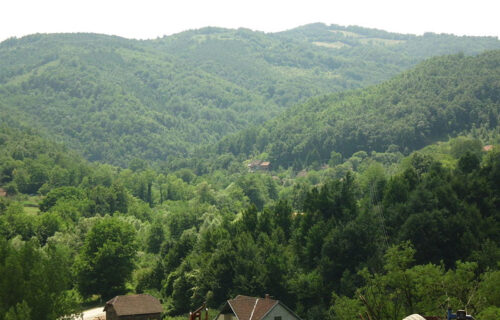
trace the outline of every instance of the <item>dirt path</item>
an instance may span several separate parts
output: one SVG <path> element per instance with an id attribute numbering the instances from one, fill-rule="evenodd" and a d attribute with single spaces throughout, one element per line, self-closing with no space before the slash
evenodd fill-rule
<path id="1" fill-rule="evenodd" d="M 83 320 L 104 320 L 106 319 L 105 314 L 105 312 L 103 312 L 103 307 L 99 307 L 95 308 L 83 311 Z"/>

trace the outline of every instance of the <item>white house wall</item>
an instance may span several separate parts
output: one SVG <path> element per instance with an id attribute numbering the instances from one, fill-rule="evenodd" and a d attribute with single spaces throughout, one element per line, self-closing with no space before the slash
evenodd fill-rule
<path id="1" fill-rule="evenodd" d="M 298 320 L 298 318 L 278 303 L 265 317 L 261 319 L 264 320 L 275 320 L 275 317 L 281 317 L 281 320 Z"/>

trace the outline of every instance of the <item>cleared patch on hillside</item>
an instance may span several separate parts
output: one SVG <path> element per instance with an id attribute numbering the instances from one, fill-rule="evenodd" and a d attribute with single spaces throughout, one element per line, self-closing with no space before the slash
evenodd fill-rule
<path id="1" fill-rule="evenodd" d="M 20 85 L 24 82 L 28 81 L 31 76 L 40 74 L 44 72 L 48 69 L 52 67 L 56 67 L 60 64 L 60 60 L 53 60 L 38 67 L 34 68 L 28 72 L 15 76 L 8 80 L 7 83 L 9 85 Z"/>
<path id="2" fill-rule="evenodd" d="M 331 42 L 316 42 L 318 41 L 312 43 L 317 46 L 331 48 L 335 49 L 339 49 L 345 47 L 350 47 L 350 45 L 344 43 L 339 41 Z"/>
<path id="3" fill-rule="evenodd" d="M 406 42 L 406 40 L 385 39 L 381 38 L 360 38 L 359 41 L 360 42 L 363 44 L 385 45 L 397 45 Z"/>
<path id="4" fill-rule="evenodd" d="M 43 199 L 39 196 L 31 196 L 26 199 L 27 200 L 22 201 L 23 207 L 24 212 L 28 214 L 35 215 L 36 215 L 40 212 L 39 207 L 39 202 Z"/>

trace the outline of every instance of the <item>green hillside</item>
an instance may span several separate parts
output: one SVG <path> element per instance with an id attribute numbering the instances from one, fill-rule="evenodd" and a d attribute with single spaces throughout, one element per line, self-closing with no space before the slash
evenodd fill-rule
<path id="1" fill-rule="evenodd" d="M 126 165 L 134 157 L 149 159 L 165 159 L 168 154 L 182 154 L 200 142 L 216 141 L 218 137 L 243 127 L 262 111 L 263 100 L 249 91 L 190 66 L 186 66 L 135 41 L 96 35 L 41 35 L 3 42 L 0 50 L 1 62 L 0 110 L 46 133 L 48 137 L 63 141 L 69 146 L 80 151 L 90 159 Z"/>
<path id="2" fill-rule="evenodd" d="M 23 319 L 54 320 L 108 300 L 118 294 L 148 293 L 162 299 L 165 314 L 182 317 L 203 303 L 215 311 L 227 299 L 239 294 L 258 296 L 263 292 L 283 301 L 304 319 L 350 319 L 363 318 L 399 320 L 411 313 L 442 315 L 449 305 L 454 310 L 465 307 L 479 319 L 494 320 L 499 318 L 500 252 L 500 152 L 497 145 L 489 152 L 483 152 L 480 140 L 463 137 L 432 146 L 396 162 L 397 168 L 391 174 L 375 155 L 357 158 L 357 171 L 345 173 L 341 179 L 329 175 L 329 170 L 309 171 L 306 176 L 295 175 L 290 170 L 275 176 L 265 173 L 248 173 L 242 164 L 235 172 L 225 170 L 202 176 L 185 169 L 177 171 L 158 171 L 136 165 L 131 169 L 122 169 L 104 164 L 90 163 L 63 147 L 40 138 L 36 132 L 15 123 L 14 119 L 2 118 L 0 122 L 0 185 L 8 194 L 0 196 L 0 320 Z"/>
<path id="3" fill-rule="evenodd" d="M 398 150 L 405 153 L 419 149 L 438 140 L 443 140 L 475 128 L 496 129 L 499 123 L 500 103 L 500 50 L 483 53 L 475 57 L 468 57 L 460 54 L 435 58 L 425 61 L 412 70 L 406 72 L 382 84 L 365 89 L 334 94 L 312 99 L 287 111 L 282 115 L 260 127 L 255 127 L 224 139 L 219 143 L 217 152 L 249 156 L 265 152 L 275 165 L 303 167 L 313 164 L 328 163 L 332 152 L 340 153 L 346 158 L 359 151 L 372 151 L 381 152 Z"/>
<path id="4" fill-rule="evenodd" d="M 491 38 L 426 35 L 422 37 L 391 34 L 369 29 L 358 30 L 350 29 L 349 34 L 374 32 L 378 38 L 404 40 L 400 42 L 362 41 L 356 36 L 357 45 L 338 49 L 317 43 L 338 40 L 321 38 L 325 35 L 341 35 L 342 27 L 318 25 L 310 25 L 282 33 L 268 34 L 241 29 L 235 30 L 212 28 L 189 31 L 155 40 L 141 41 L 91 34 L 67 34 L 33 35 L 18 39 L 10 39 L 0 43 L 0 112 L 42 132 L 47 138 L 66 143 L 68 147 L 79 150 L 88 159 L 126 166 L 134 159 L 139 158 L 149 161 L 164 161 L 170 156 L 183 156 L 191 154 L 198 146 L 216 143 L 224 136 L 267 121 L 293 105 L 310 97 L 337 91 L 362 87 L 390 78 L 424 58 L 432 55 L 462 51 L 466 54 L 475 54 L 486 49 L 500 48 L 500 41 Z"/>
<path id="5" fill-rule="evenodd" d="M 426 33 L 422 36 L 392 33 L 383 30 L 352 26 L 327 25 L 320 23 L 306 25 L 276 34 L 284 38 L 305 41 L 323 47 L 337 49 L 344 55 L 363 55 L 366 60 L 374 59 L 377 54 L 385 56 L 388 62 L 398 56 L 401 61 L 414 62 L 419 59 L 431 56 L 448 54 L 450 51 L 476 54 L 489 49 L 498 48 L 498 39 L 494 37 L 477 37 L 465 36 L 459 37 L 449 34 Z M 371 48 L 370 52 L 364 50 L 367 46 Z"/>

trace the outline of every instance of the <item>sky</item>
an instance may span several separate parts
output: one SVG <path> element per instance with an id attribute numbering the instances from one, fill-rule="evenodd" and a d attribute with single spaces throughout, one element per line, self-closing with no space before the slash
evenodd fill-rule
<path id="1" fill-rule="evenodd" d="M 162 0 L 0 0 L 0 41 L 10 38 L 36 33 L 83 32 L 100 33 L 138 39 L 150 39 L 207 26 L 234 28 L 242 27 L 267 32 L 275 32 L 289 29 L 309 23 L 322 22 L 327 24 L 352 25 L 381 29 L 393 32 L 419 34 L 426 32 L 447 33 L 458 35 L 491 36 L 500 37 L 500 0 L 494 0 L 329 0 L 250 0 Z"/>

